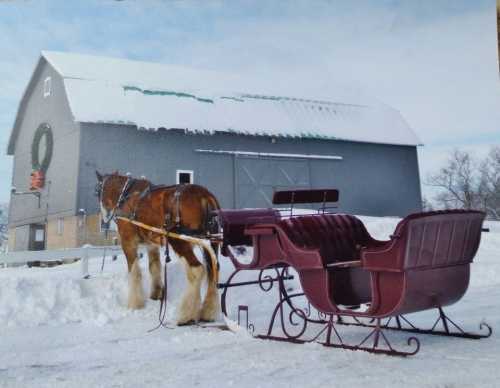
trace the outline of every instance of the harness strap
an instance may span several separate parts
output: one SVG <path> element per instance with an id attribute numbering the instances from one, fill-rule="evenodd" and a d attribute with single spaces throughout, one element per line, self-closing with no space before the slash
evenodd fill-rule
<path id="1" fill-rule="evenodd" d="M 181 218 L 180 215 L 180 202 L 181 196 L 186 186 L 187 185 L 183 184 L 177 186 L 174 194 L 175 208 L 175 223 L 176 227 L 180 227 Z"/>
<path id="2" fill-rule="evenodd" d="M 140 201 L 142 200 L 151 193 L 151 184 L 147 184 L 149 185 L 143 190 L 139 196 L 138 200 Z"/>
<path id="3" fill-rule="evenodd" d="M 165 252 L 164 275 L 164 288 L 162 297 L 160 305 L 159 316 L 159 324 L 166 327 L 166 322 L 167 300 L 168 282 L 167 269 L 167 264 L 171 262 L 169 246 L 168 241 L 168 230 L 165 239 Z"/>
<path id="4" fill-rule="evenodd" d="M 158 234 L 165 237 L 177 239 L 196 244 L 200 246 L 205 249 L 209 253 L 212 264 L 212 268 L 217 268 L 218 264 L 216 256 L 210 244 L 204 239 L 194 237 L 180 234 L 160 228 L 154 227 L 135 220 L 132 220 L 128 218 L 117 216 L 116 219 L 124 221 L 130 223 L 140 228 L 142 228 Z M 218 281 L 218 272 L 216 272 L 216 281 Z"/>
<path id="5" fill-rule="evenodd" d="M 151 192 L 151 184 L 147 184 L 149 185 L 139 194 L 138 199 L 134 208 L 134 209 L 129 218 L 135 220 L 136 218 L 136 216 L 137 210 L 142 200 L 148 196 Z"/>
<path id="6" fill-rule="evenodd" d="M 116 205 L 117 208 L 121 208 L 125 201 L 129 198 L 130 190 L 136 181 L 136 179 L 128 177 L 126 182 L 122 189 L 121 193 Z"/>
<path id="7" fill-rule="evenodd" d="M 167 264 L 171 262 L 170 251 L 168 241 L 169 236 L 169 232 L 167 229 L 164 237 L 165 247 L 165 258 L 163 276 L 163 282 L 164 286 L 163 293 L 162 297 L 160 301 L 160 306 L 158 318 L 159 322 L 156 327 L 147 332 L 151 332 L 162 326 L 172 330 L 172 327 L 168 326 L 166 319 L 168 290 Z"/>

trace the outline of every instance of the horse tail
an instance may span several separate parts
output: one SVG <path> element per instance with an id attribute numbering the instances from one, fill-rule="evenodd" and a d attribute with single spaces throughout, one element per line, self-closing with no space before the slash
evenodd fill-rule
<path id="1" fill-rule="evenodd" d="M 218 280 L 219 266 L 217 255 L 218 257 L 218 244 L 211 243 L 211 249 L 215 256 L 214 256 L 209 252 L 209 248 L 203 247 L 203 255 L 207 270 L 208 276 L 208 282 L 212 283 L 217 284 Z"/>
<path id="2" fill-rule="evenodd" d="M 215 196 L 210 194 L 203 197 L 202 204 L 204 211 L 204 223 L 206 234 L 214 233 L 218 233 L 219 230 L 215 213 L 216 210 L 221 209 Z M 203 249 L 203 253 L 207 268 L 209 279 L 209 281 L 216 283 L 218 282 L 218 274 L 219 270 L 218 253 L 219 244 L 212 242 L 210 245 L 215 255 L 214 259 L 207 249 Z"/>

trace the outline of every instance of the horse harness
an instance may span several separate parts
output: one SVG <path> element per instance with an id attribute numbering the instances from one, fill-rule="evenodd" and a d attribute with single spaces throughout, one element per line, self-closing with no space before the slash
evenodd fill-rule
<path id="1" fill-rule="evenodd" d="M 162 236 L 165 246 L 164 286 L 164 290 L 159 313 L 159 326 L 165 326 L 165 320 L 167 297 L 167 265 L 171 260 L 168 239 L 172 238 L 199 245 L 207 251 L 210 257 L 211 265 L 215 269 L 215 282 L 218 283 L 218 276 L 219 264 L 215 253 L 212 247 L 204 238 L 209 237 L 210 228 L 205 229 L 206 235 L 200 238 L 200 233 L 204 230 L 193 230 L 182 226 L 180 208 L 182 194 L 188 184 L 166 186 L 162 185 L 152 185 L 149 181 L 145 188 L 139 193 L 137 202 L 133 211 L 129 214 L 122 214 L 122 207 L 125 203 L 133 194 L 132 188 L 138 179 L 128 177 L 121 191 L 116 204 L 105 222 L 108 223 L 113 219 L 119 219 L 130 223 L 141 229 L 144 229 Z M 137 210 L 141 202 L 154 191 L 173 188 L 175 187 L 172 203 L 175 215 L 174 224 L 170 219 L 170 213 L 166 213 L 164 225 L 164 229 L 145 224 L 136 219 Z M 106 177 L 101 181 L 97 183 L 95 190 L 102 204 L 102 193 L 104 186 Z M 211 222 L 207 220 L 207 227 Z"/>
<path id="2" fill-rule="evenodd" d="M 117 201 L 109 216 L 102 222 L 108 223 L 117 217 L 131 221 L 138 221 L 136 215 L 138 209 L 142 201 L 152 193 L 159 190 L 170 189 L 175 187 L 175 191 L 172 197 L 171 204 L 173 210 L 172 214 L 174 215 L 173 220 L 170 212 L 166 213 L 163 227 L 167 233 L 173 232 L 190 236 L 199 236 L 208 235 L 210 229 L 212 229 L 213 223 L 207 211 L 207 223 L 204 229 L 203 225 L 198 229 L 189 228 L 182 225 L 181 220 L 181 212 L 180 210 L 182 194 L 189 184 L 171 185 L 154 185 L 149 182 L 145 188 L 139 194 L 134 208 L 131 213 L 126 213 L 122 210 L 122 206 L 131 198 L 134 193 L 132 189 L 139 180 L 128 176 L 123 186 Z M 96 187 L 96 193 L 102 201 L 102 193 L 105 183 L 106 176 L 101 183 L 100 181 Z"/>

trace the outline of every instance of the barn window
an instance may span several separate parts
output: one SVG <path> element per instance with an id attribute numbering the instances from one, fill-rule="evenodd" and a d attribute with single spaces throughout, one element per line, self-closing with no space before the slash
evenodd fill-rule
<path id="1" fill-rule="evenodd" d="M 176 183 L 179 184 L 192 184 L 193 182 L 193 171 L 191 170 L 177 170 L 176 173 Z"/>
<path id="2" fill-rule="evenodd" d="M 64 220 L 63 218 L 59 218 L 57 221 L 57 234 L 59 235 L 63 235 L 64 227 Z"/>
<path id="3" fill-rule="evenodd" d="M 43 95 L 44 97 L 45 98 L 51 95 L 51 77 L 47 77 L 44 81 Z"/>

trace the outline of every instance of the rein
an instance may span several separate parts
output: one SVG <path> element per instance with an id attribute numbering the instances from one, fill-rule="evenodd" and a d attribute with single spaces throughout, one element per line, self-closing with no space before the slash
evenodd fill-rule
<path id="1" fill-rule="evenodd" d="M 203 239 L 185 235 L 180 234 L 160 228 L 154 227 L 135 220 L 132 220 L 126 217 L 116 216 L 116 219 L 130 223 L 140 228 L 148 230 L 166 237 L 167 239 L 172 238 L 185 241 L 194 244 L 198 245 L 206 249 L 210 256 L 212 268 L 217 269 L 217 259 L 215 254 L 211 246 L 207 241 Z M 218 271 L 216 271 L 216 279 L 218 282 Z"/>

